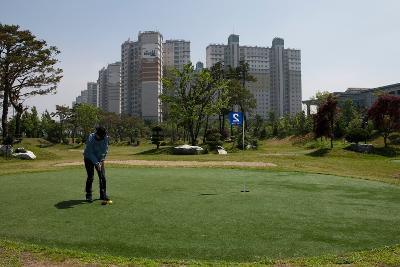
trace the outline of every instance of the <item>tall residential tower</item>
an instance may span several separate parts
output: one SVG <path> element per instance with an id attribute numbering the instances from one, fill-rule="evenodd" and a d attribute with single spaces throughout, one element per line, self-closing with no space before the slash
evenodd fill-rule
<path id="1" fill-rule="evenodd" d="M 162 35 L 158 32 L 152 31 L 140 32 L 138 36 L 138 41 L 133 42 L 129 40 L 123 43 L 121 47 L 121 106 L 122 112 L 126 114 L 141 117 L 142 119 L 162 122 L 162 109 L 161 102 L 159 98 L 162 92 L 162 85 L 161 80 L 163 73 L 163 47 L 162 43 L 163 39 Z"/>
<path id="2" fill-rule="evenodd" d="M 109 64 L 106 68 L 102 68 L 99 72 L 99 76 L 97 84 L 98 84 L 98 92 L 99 94 L 98 99 L 99 107 L 103 110 L 109 112 L 113 112 L 119 114 L 121 113 L 121 108 L 120 104 L 121 102 L 120 79 L 120 74 L 121 62 L 114 62 L 116 63 Z"/>
<path id="3" fill-rule="evenodd" d="M 184 65 L 190 62 L 190 42 L 183 40 L 167 40 L 163 43 L 163 37 L 159 32 L 153 31 L 139 32 L 138 41 L 132 41 L 128 40 L 121 45 L 121 107 L 122 113 L 135 116 L 140 117 L 146 120 L 161 122 L 163 118 L 162 113 L 163 107 L 159 97 L 162 93 L 162 77 L 167 70 L 174 67 L 178 69 L 182 70 Z"/>
<path id="4" fill-rule="evenodd" d="M 206 49 L 206 64 L 208 68 L 221 61 L 226 67 L 237 67 L 240 61 L 248 62 L 251 73 L 258 81 L 251 83 L 247 83 L 248 88 L 256 99 L 257 103 L 255 113 L 267 119 L 269 112 L 273 112 L 280 117 L 286 114 L 294 115 L 301 111 L 301 59 L 300 50 L 288 49 L 284 49 L 284 40 L 280 38 L 273 38 L 272 47 L 244 46 L 239 46 L 239 36 L 233 34 L 228 37 L 228 45 L 219 45 L 211 44 Z"/>

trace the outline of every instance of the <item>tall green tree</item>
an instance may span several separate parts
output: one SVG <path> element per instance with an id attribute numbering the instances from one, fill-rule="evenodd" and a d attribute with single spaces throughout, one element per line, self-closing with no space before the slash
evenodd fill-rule
<path id="1" fill-rule="evenodd" d="M 119 127 L 118 128 L 120 131 L 120 139 L 122 139 L 126 137 L 130 139 L 129 140 L 130 144 L 133 144 L 139 140 L 141 132 L 144 129 L 143 120 L 140 119 L 135 117 L 124 115 L 121 118 Z"/>
<path id="2" fill-rule="evenodd" d="M 222 103 L 221 104 L 218 108 L 219 126 L 219 131 L 222 137 L 225 138 L 225 120 L 227 115 L 231 110 L 231 99 L 229 87 L 227 87 L 226 90 L 219 90 L 217 93 L 218 102 Z M 212 78 L 215 83 L 222 82 L 228 83 L 226 76 L 227 76 L 225 72 L 224 67 L 221 62 L 218 62 L 210 68 Z M 205 136 L 207 133 L 207 128 L 205 131 Z"/>
<path id="3" fill-rule="evenodd" d="M 42 133 L 45 139 L 51 142 L 56 143 L 60 143 L 62 138 L 60 134 L 60 124 L 53 119 L 50 113 L 46 110 L 43 114 L 42 112 L 41 121 L 41 125 L 40 127 L 43 132 Z"/>
<path id="4" fill-rule="evenodd" d="M 312 100 L 316 100 L 318 104 L 318 106 L 322 105 L 322 103 L 324 103 L 327 99 L 331 93 L 327 91 L 317 91 L 317 92 L 314 97 L 313 95 L 310 99 Z"/>
<path id="5" fill-rule="evenodd" d="M 28 137 L 32 137 L 34 138 L 39 137 L 40 123 L 40 119 L 39 119 L 37 110 L 35 106 L 33 106 L 30 112 L 27 111 L 23 113 L 21 120 L 21 126 L 22 130 L 25 134 Z"/>
<path id="6" fill-rule="evenodd" d="M 65 133 L 65 129 L 67 126 L 66 124 L 68 123 L 72 115 L 72 113 L 71 109 L 67 106 L 60 105 L 56 105 L 56 111 L 52 113 L 51 114 L 52 117 L 58 117 L 60 125 L 59 129 L 60 131 L 59 135 L 61 136 L 61 140 L 64 140 L 66 136 Z"/>
<path id="7" fill-rule="evenodd" d="M 312 121 L 310 116 L 310 118 L 306 116 L 304 111 L 303 111 L 296 114 L 293 119 L 293 124 L 294 134 L 297 135 L 304 135 L 312 131 Z"/>
<path id="8" fill-rule="evenodd" d="M 231 101 L 232 109 L 234 105 L 239 106 L 241 113 L 242 111 L 245 118 L 247 113 L 251 112 L 256 107 L 256 100 L 252 94 L 246 86 L 247 82 L 255 82 L 256 80 L 254 76 L 250 74 L 249 69 L 249 63 L 242 61 L 240 61 L 239 66 L 235 68 L 229 68 L 227 76 L 230 80 L 229 89 L 230 89 L 229 93 L 231 97 Z"/>
<path id="9" fill-rule="evenodd" d="M 189 136 L 190 141 L 192 145 L 196 144 L 199 133 L 206 120 L 207 114 L 211 114 L 221 106 L 221 101 L 225 101 L 217 97 L 218 92 L 227 88 L 227 83 L 222 80 L 215 81 L 212 76 L 210 71 L 205 69 L 198 73 L 194 71 L 193 65 L 190 63 L 185 65 L 182 71 L 176 69 L 172 70 L 172 76 L 163 78 L 164 92 L 160 99 L 169 106 L 169 116 L 173 116 L 179 125 L 183 125 Z"/>
<path id="10" fill-rule="evenodd" d="M 0 90 L 3 95 L 2 126 L 3 132 L 3 139 L 9 135 L 7 122 L 8 110 L 10 103 L 16 109 L 17 115 L 16 128 L 20 128 L 20 119 L 25 109 L 22 102 L 27 98 L 37 95 L 43 95 L 55 92 L 57 85 L 62 77 L 62 69 L 55 67 L 58 62 L 56 57 L 60 52 L 56 47 L 47 45 L 46 41 L 37 39 L 29 30 L 21 30 L 19 26 L 0 24 Z"/>
<path id="11" fill-rule="evenodd" d="M 270 127 L 272 131 L 271 135 L 274 136 L 278 136 L 279 122 L 278 118 L 275 113 L 276 112 L 271 111 L 270 113 L 269 111 L 269 116 L 268 118 L 267 125 L 270 126 Z"/>
<path id="12" fill-rule="evenodd" d="M 99 121 L 98 112 L 99 114 L 99 109 L 93 105 L 89 104 L 82 103 L 82 104 L 75 105 L 74 113 L 74 119 L 75 119 L 81 134 L 81 138 L 84 143 L 87 139 L 89 135 Z"/>

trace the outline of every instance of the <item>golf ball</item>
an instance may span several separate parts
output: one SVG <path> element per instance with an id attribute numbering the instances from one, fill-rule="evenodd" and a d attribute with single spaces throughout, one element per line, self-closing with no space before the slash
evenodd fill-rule
<path id="1" fill-rule="evenodd" d="M 111 199 L 110 201 L 109 199 L 108 204 L 112 204 L 113 203 Z"/>

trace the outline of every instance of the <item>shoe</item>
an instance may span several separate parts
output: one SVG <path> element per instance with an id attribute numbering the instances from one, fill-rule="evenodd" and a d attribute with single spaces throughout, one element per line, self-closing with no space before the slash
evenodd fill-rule
<path id="1" fill-rule="evenodd" d="M 92 196 L 87 194 L 86 197 L 86 201 L 90 203 L 94 202 L 93 201 Z"/>
<path id="2" fill-rule="evenodd" d="M 101 200 L 107 201 L 111 199 L 107 196 L 108 195 L 103 196 L 101 194 L 100 199 Z"/>

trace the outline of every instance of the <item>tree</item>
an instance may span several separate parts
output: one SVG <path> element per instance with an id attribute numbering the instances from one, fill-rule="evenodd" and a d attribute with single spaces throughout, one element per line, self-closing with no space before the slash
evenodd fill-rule
<path id="1" fill-rule="evenodd" d="M 269 112 L 268 124 L 272 130 L 272 136 L 277 136 L 278 134 L 279 121 L 275 113 L 276 112 L 270 111 L 272 112 Z"/>
<path id="2" fill-rule="evenodd" d="M 387 139 L 390 134 L 394 131 L 400 129 L 400 97 L 391 95 L 381 95 L 374 103 L 368 111 L 368 116 L 373 122 L 378 131 L 380 132 L 384 139 L 384 144 L 387 148 Z"/>
<path id="3" fill-rule="evenodd" d="M 294 134 L 297 135 L 304 135 L 312 131 L 312 122 L 309 117 L 306 116 L 304 111 L 303 111 L 296 114 L 292 121 L 293 121 L 293 126 Z"/>
<path id="4" fill-rule="evenodd" d="M 62 137 L 60 134 L 60 124 L 55 121 L 52 117 L 50 113 L 46 110 L 42 115 L 41 118 L 41 128 L 43 132 L 42 133 L 45 139 L 51 142 L 56 143 L 60 143 Z"/>
<path id="5" fill-rule="evenodd" d="M 28 138 L 29 137 L 38 137 L 39 135 L 40 120 L 39 119 L 37 110 L 35 106 L 31 108 L 31 112 L 26 112 L 22 115 L 21 122 L 21 126 L 22 130 Z"/>
<path id="6" fill-rule="evenodd" d="M 218 100 L 221 104 L 218 108 L 219 122 L 219 131 L 222 137 L 226 139 L 225 132 L 225 120 L 226 116 L 231 110 L 231 102 L 230 91 L 228 87 L 227 90 L 220 90 L 217 92 L 217 96 Z M 213 78 L 214 82 L 223 82 L 227 83 L 228 81 L 226 79 L 226 74 L 224 70 L 224 67 L 221 62 L 218 62 L 210 68 L 212 78 Z M 206 134 L 207 130 L 205 130 Z"/>
<path id="7" fill-rule="evenodd" d="M 261 132 L 263 128 L 264 124 L 264 120 L 263 119 L 260 115 L 256 115 L 255 118 L 253 128 L 253 136 L 257 138 L 260 138 Z"/>
<path id="8" fill-rule="evenodd" d="M 350 122 L 356 118 L 359 118 L 361 115 L 356 108 L 355 108 L 351 99 L 347 99 L 346 101 L 342 101 L 338 102 L 338 104 L 340 111 L 338 115 L 338 117 L 335 123 L 334 132 L 334 136 L 337 138 L 343 137 L 346 133 Z"/>
<path id="9" fill-rule="evenodd" d="M 185 65 L 182 71 L 176 69 L 172 70 L 170 77 L 163 78 L 164 91 L 161 97 L 162 102 L 168 105 L 169 109 L 169 116 L 173 118 L 177 123 L 177 125 L 183 125 L 189 136 L 189 138 L 192 145 L 196 145 L 198 136 L 201 128 L 205 122 L 207 115 L 214 113 L 222 105 L 220 101 L 226 101 L 217 98 L 217 93 L 227 89 L 227 83 L 223 80 L 214 80 L 209 70 L 205 69 L 198 73 L 195 73 L 192 64 L 190 63 Z"/>
<path id="10" fill-rule="evenodd" d="M 331 93 L 327 91 L 317 91 L 316 95 L 311 97 L 310 99 L 312 100 L 316 100 L 319 107 L 323 102 L 325 102 L 326 101 L 329 95 L 331 95 Z"/>
<path id="11" fill-rule="evenodd" d="M 214 129 L 208 129 L 205 135 L 206 138 L 205 142 L 208 146 L 210 150 L 214 150 L 217 149 L 217 146 L 221 146 L 223 143 L 223 141 L 221 139 L 222 135 L 220 134 L 219 129 Z"/>
<path id="12" fill-rule="evenodd" d="M 57 116 L 59 119 L 60 126 L 59 129 L 60 131 L 59 136 L 61 137 L 61 141 L 64 141 L 65 137 L 65 125 L 69 120 L 72 115 L 72 113 L 71 109 L 67 106 L 56 105 L 56 112 L 51 113 L 52 118 L 53 117 Z"/>
<path id="13" fill-rule="evenodd" d="M 56 47 L 47 45 L 46 41 L 37 39 L 30 31 L 24 30 L 20 30 L 20 27 L 16 25 L 10 25 L 0 24 L 0 90 L 3 94 L 3 104 L 2 119 L 3 139 L 9 135 L 7 122 L 8 110 L 10 103 L 15 108 L 17 113 L 16 128 L 17 134 L 19 133 L 20 119 L 25 109 L 23 102 L 26 98 L 37 95 L 43 95 L 55 92 L 57 85 L 62 77 L 62 69 L 54 67 L 59 61 L 54 57 L 60 53 Z"/>
<path id="14" fill-rule="evenodd" d="M 78 128 L 81 132 L 81 136 L 82 142 L 85 142 L 88 137 L 90 133 L 94 128 L 98 122 L 98 117 L 99 109 L 92 105 L 83 103 L 81 104 L 76 105 L 74 110 L 75 114 L 76 123 L 78 126 Z"/>
<path id="15" fill-rule="evenodd" d="M 235 105 L 239 106 L 241 112 L 243 112 L 244 119 L 246 119 L 246 112 L 250 112 L 256 108 L 256 100 L 253 95 L 246 86 L 247 82 L 256 82 L 256 78 L 249 73 L 249 64 L 243 61 L 240 61 L 239 65 L 236 69 L 229 68 L 227 76 L 230 80 L 229 89 L 229 93 L 231 97 L 231 108 Z"/>
<path id="16" fill-rule="evenodd" d="M 326 99 L 326 100 L 321 103 L 318 109 L 318 111 L 314 118 L 314 130 L 316 138 L 324 136 L 329 137 L 331 144 L 331 148 L 333 148 L 334 130 L 335 120 L 338 112 L 337 105 L 337 100 L 331 93 Z"/>
<path id="17" fill-rule="evenodd" d="M 103 126 L 107 129 L 107 133 L 111 140 L 118 141 L 116 140 L 121 139 L 122 130 L 120 126 L 121 126 L 121 119 L 119 115 L 113 112 L 107 112 L 100 110 L 99 113 L 99 124 Z"/>
<path id="18" fill-rule="evenodd" d="M 130 144 L 139 143 L 138 140 L 140 136 L 140 133 L 143 128 L 143 122 L 142 120 L 135 117 L 127 116 L 128 115 L 123 115 L 120 120 L 121 126 L 120 124 L 119 128 L 121 131 L 121 138 L 125 137 L 125 136 L 129 138 L 129 140 Z"/>
<path id="19" fill-rule="evenodd" d="M 367 137 L 368 133 L 367 134 L 367 129 L 363 128 L 363 123 L 361 118 L 360 117 L 356 117 L 351 121 L 346 129 L 345 139 L 349 142 L 356 143 L 357 145 L 360 141 L 364 141 Z"/>

